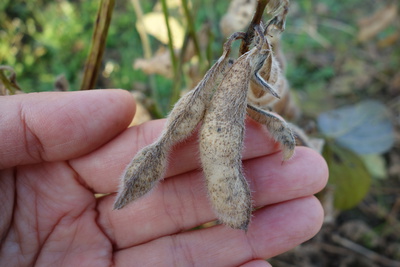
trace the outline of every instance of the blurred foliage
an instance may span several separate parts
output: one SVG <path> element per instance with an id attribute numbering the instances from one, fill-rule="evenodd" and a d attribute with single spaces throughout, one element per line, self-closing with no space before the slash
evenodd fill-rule
<path id="1" fill-rule="evenodd" d="M 334 188 L 334 205 L 336 209 L 343 210 L 353 208 L 358 205 L 359 202 L 364 199 L 369 190 L 371 182 L 371 177 L 362 160 L 353 152 L 330 142 L 328 142 L 325 146 L 323 154 L 329 166 L 329 176 L 330 174 L 329 184 Z"/>
<path id="2" fill-rule="evenodd" d="M 350 106 L 344 106 L 337 109 L 322 113 L 318 116 L 317 121 L 320 131 L 328 138 L 353 151 L 358 154 L 381 154 L 390 150 L 394 143 L 394 130 L 390 118 L 389 111 L 384 105 L 377 101 L 371 100 L 366 100 Z"/>
<path id="3" fill-rule="evenodd" d="M 399 188 L 400 164 L 400 29 L 399 2 L 388 0 L 381 1 L 365 0 L 344 1 L 324 0 L 298 0 L 291 3 L 285 31 L 281 37 L 282 49 L 286 58 L 286 73 L 294 96 L 300 104 L 303 115 L 300 125 L 309 125 L 321 114 L 317 127 L 312 123 L 310 128 L 319 128 L 327 142 L 323 153 L 330 167 L 330 178 L 329 183 L 334 190 L 333 204 L 339 209 L 348 209 L 357 205 L 368 193 L 374 197 L 364 200 L 370 207 L 361 204 L 354 209 L 368 217 L 372 225 L 386 229 L 387 243 L 399 237 L 400 227 L 398 216 L 400 208 Z M 167 0 L 173 34 L 181 31 L 179 39 L 173 40 L 175 50 L 185 50 L 185 41 L 194 27 L 202 50 L 183 64 L 183 57 L 179 58 L 179 83 L 167 75 L 147 74 L 142 70 L 134 68 L 135 60 L 144 58 L 146 49 L 155 57 L 162 49 L 168 51 L 166 44 L 170 41 L 161 31 L 164 27 L 160 15 L 164 14 L 159 0 L 139 1 L 144 15 L 158 14 L 158 22 L 147 21 L 148 48 L 138 32 L 137 10 L 133 8 L 133 0 L 118 0 L 116 4 L 108 34 L 101 72 L 97 82 L 97 88 L 121 88 L 138 91 L 144 95 L 146 108 L 153 107 L 153 117 L 165 116 L 171 108 L 171 98 L 177 85 L 179 90 L 189 90 L 220 55 L 224 38 L 219 24 L 231 1 L 189 0 L 190 21 L 182 8 L 182 0 Z M 26 92 L 54 90 L 54 83 L 62 73 L 73 91 L 79 88 L 93 32 L 93 27 L 100 1 L 67 0 L 47 1 L 1 0 L 0 5 L 0 65 L 7 65 L 7 71 L 1 70 L 2 80 L 16 81 L 9 72 L 10 66 L 15 72 L 19 87 Z M 373 98 L 384 112 L 377 112 L 369 107 L 361 108 L 356 104 Z M 378 113 L 386 115 L 380 118 L 373 129 L 369 119 Z M 400 255 L 400 246 L 387 251 L 389 256 Z M 384 147 L 376 140 L 385 135 L 385 149 L 377 150 L 376 145 Z M 359 155 L 355 153 L 361 147 L 370 149 L 367 155 Z M 354 132 L 354 117 L 363 120 Z M 332 129 L 345 130 L 347 135 L 335 135 Z M 314 256 L 294 260 L 296 266 L 303 266 L 300 261 Z M 169 64 L 157 59 L 149 65 Z M 8 87 L 0 89 L 13 91 L 8 82 Z M 309 251 L 320 251 L 320 246 Z M 200 36 L 204 27 L 206 36 Z M 362 147 L 355 141 L 363 141 Z M 324 255 L 321 260 L 331 259 Z M 366 114 L 370 117 L 361 117 Z"/>
<path id="4" fill-rule="evenodd" d="M 8 66 L 4 66 L 0 65 L 0 95 L 8 95 L 8 94 L 12 95 L 16 93 L 20 89 L 16 81 L 16 76 L 15 72 L 12 68 Z M 9 75 L 6 74 L 9 73 Z"/>
<path id="5" fill-rule="evenodd" d="M 16 0 L 14 1 L 2 1 L 0 8 L 0 64 L 13 67 L 18 75 L 21 88 L 26 92 L 53 90 L 55 80 L 58 75 L 64 74 L 69 82 L 73 91 L 79 88 L 84 64 L 87 56 L 99 2 L 95 1 L 68 1 L 64 0 L 54 1 L 30 1 Z M 117 1 L 109 31 L 103 63 L 102 74 L 99 78 L 97 87 L 102 88 L 109 87 L 129 89 L 133 89 L 135 83 L 148 83 L 148 76 L 141 71 L 133 69 L 132 64 L 135 59 L 143 57 L 143 50 L 138 33 L 135 26 L 136 16 L 130 1 Z M 218 20 L 225 10 L 228 3 L 215 4 L 210 0 L 192 3 L 197 8 L 195 26 L 200 27 L 203 21 L 211 22 L 213 34 L 217 37 L 218 27 Z M 155 86 L 159 92 L 160 98 L 155 101 L 162 105 L 167 105 L 170 92 L 171 81 L 161 76 L 157 76 Z M 145 13 L 150 12 L 158 1 L 141 1 L 142 8 Z M 221 49 L 221 37 L 212 44 L 213 54 L 211 58 L 216 58 Z M 160 44 L 155 38 L 151 38 L 151 47 L 154 52 Z M 165 107 L 165 114 L 169 108 Z M 159 28 L 155 25 L 155 29 Z"/>
<path id="6" fill-rule="evenodd" d="M 294 90 L 299 91 L 300 100 L 306 104 L 302 107 L 304 112 L 314 116 L 318 113 L 335 107 L 334 101 L 326 101 L 326 105 L 319 105 L 320 101 L 327 100 L 331 95 L 338 94 L 349 96 L 353 103 L 367 95 L 370 90 L 380 90 L 375 78 L 370 89 L 363 88 L 365 83 L 354 84 L 354 80 L 369 70 L 365 65 L 374 65 L 374 71 L 392 75 L 399 66 L 400 49 L 387 49 L 390 47 L 381 47 L 378 52 L 385 56 L 384 60 L 373 62 L 373 55 L 365 55 L 361 48 L 367 48 L 368 44 L 357 42 L 358 19 L 370 16 L 370 11 L 382 7 L 384 3 L 377 4 L 372 1 L 355 1 L 339 3 L 332 0 L 304 0 L 291 3 L 291 9 L 282 43 L 287 59 L 287 76 Z M 99 2 L 93 1 L 43 1 L 4 0 L 0 5 L 0 52 L 0 64 L 12 66 L 18 75 L 21 88 L 27 92 L 51 90 L 57 75 L 64 74 L 73 90 L 79 88 L 82 72 L 92 36 L 93 26 Z M 109 87 L 133 89 L 138 82 L 149 86 L 149 77 L 141 71 L 131 68 L 134 60 L 143 57 L 144 52 L 136 26 L 137 19 L 131 3 L 126 0 L 117 2 L 109 31 L 103 63 L 102 74 L 98 81 L 97 87 Z M 195 29 L 199 30 L 206 22 L 210 26 L 208 47 L 204 48 L 209 65 L 220 55 L 223 38 L 218 24 L 228 7 L 230 1 L 192 0 L 191 6 Z M 154 101 L 162 106 L 165 114 L 170 108 L 168 100 L 170 93 L 172 81 L 156 74 L 154 87 L 158 92 L 158 98 Z M 398 28 L 393 23 L 378 33 L 374 40 L 378 42 L 397 32 Z M 180 24 L 188 27 L 180 8 L 171 10 L 170 16 L 177 19 Z M 145 14 L 152 12 L 159 1 L 140 1 Z M 151 50 L 155 52 L 162 43 L 150 35 Z M 180 5 L 180 1 L 168 0 L 169 6 Z M 156 31 L 161 25 L 153 25 Z"/>
<path id="7" fill-rule="evenodd" d="M 282 46 L 287 62 L 286 73 L 296 99 L 300 104 L 304 117 L 314 119 L 323 112 L 335 110 L 345 105 L 350 106 L 367 99 L 375 99 L 386 105 L 398 96 L 400 89 L 400 27 L 397 4 L 392 1 L 364 1 L 302 0 L 292 1 L 285 31 L 282 37 Z M 151 103 L 146 106 L 156 106 L 152 114 L 159 117 L 168 113 L 171 107 L 171 95 L 177 95 L 176 90 L 190 89 L 219 56 L 224 42 L 219 23 L 228 8 L 230 1 L 195 0 L 189 1 L 189 20 L 180 0 L 167 0 L 172 34 L 178 35 L 174 40 L 174 49 L 184 51 L 189 45 L 184 42 L 195 29 L 202 51 L 185 62 L 182 56 L 178 71 L 174 70 L 172 78 L 157 74 L 147 74 L 133 66 L 136 59 L 144 58 L 145 48 L 156 56 L 160 47 L 168 51 L 166 44 L 170 41 L 164 30 L 161 1 L 139 1 L 144 15 L 143 24 L 147 25 L 146 33 L 150 41 L 146 48 L 137 28 L 137 11 L 133 7 L 133 2 L 119 0 L 116 4 L 108 34 L 101 72 L 97 82 L 97 88 L 120 88 L 141 91 Z M 0 64 L 12 67 L 18 77 L 18 84 L 25 92 L 53 90 L 56 78 L 63 74 L 69 82 L 69 86 L 73 91 L 80 87 L 85 61 L 87 57 L 99 2 L 78 0 L 39 1 L 3 0 L 0 5 Z M 342 127 L 340 121 L 331 116 L 323 128 Z M 364 162 L 383 161 L 380 152 L 369 158 L 364 158 Z M 353 161 L 357 155 L 340 150 L 341 157 Z M 386 174 L 381 168 L 369 169 L 376 177 Z M 361 133 L 370 131 L 367 118 Z M 199 35 L 203 27 L 207 29 L 205 37 Z M 165 64 L 157 59 L 153 65 Z M 348 109 L 342 113 L 346 119 Z M 157 23 L 150 16 L 159 18 Z M 342 144 L 346 149 L 353 148 Z M 323 132 L 327 138 L 330 133 Z"/>
<path id="8" fill-rule="evenodd" d="M 77 83 L 79 72 L 87 53 L 87 44 L 92 36 L 80 34 L 85 30 L 90 32 L 93 22 L 93 16 L 84 14 L 95 14 L 97 6 L 90 2 L 83 1 L 79 9 L 68 1 L 53 2 L 49 1 L 27 1 L 15 0 L 2 5 L 5 12 L 0 12 L 0 22 L 1 26 L 0 37 L 0 56 L 1 64 L 12 66 L 18 75 L 21 87 L 26 91 L 36 91 L 51 90 L 56 76 L 64 73 L 73 86 Z"/>
<path id="9" fill-rule="evenodd" d="M 21 86 L 26 91 L 45 91 L 52 90 L 54 81 L 59 74 L 64 74 L 70 83 L 72 88 L 79 88 L 84 63 L 87 56 L 99 2 L 95 1 L 27 1 L 17 0 L 3 3 L 1 7 L 4 12 L 0 12 L 0 23 L 1 27 L 0 36 L 0 60 L 1 64 L 12 66 L 18 74 Z M 115 15 L 110 28 L 107 43 L 107 51 L 104 60 L 104 68 L 108 67 L 108 72 L 112 72 L 112 79 L 99 80 L 99 86 L 111 86 L 123 88 L 131 88 L 132 80 L 145 81 L 145 76 L 141 72 L 132 70 L 132 59 L 141 56 L 143 52 L 140 46 L 137 33 L 134 29 L 134 13 L 128 1 L 118 1 L 115 12 L 120 14 Z M 145 3 L 145 7 L 150 8 L 151 3 Z M 105 73 L 105 78 L 109 78 L 110 73 Z"/>

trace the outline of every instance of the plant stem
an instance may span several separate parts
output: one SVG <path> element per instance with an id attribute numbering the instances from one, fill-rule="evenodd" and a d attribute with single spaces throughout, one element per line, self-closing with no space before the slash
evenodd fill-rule
<path id="1" fill-rule="evenodd" d="M 106 40 L 114 6 L 116 0 L 102 0 L 98 11 L 94 29 L 90 51 L 86 62 L 85 67 L 82 84 L 81 85 L 81 90 L 93 89 L 95 85 L 97 79 L 101 64 L 102 57 L 104 52 Z"/>
<path id="2" fill-rule="evenodd" d="M 178 69 L 178 62 L 176 57 L 175 54 L 173 43 L 173 39 L 171 29 L 169 23 L 169 16 L 168 7 L 166 1 L 167 0 L 161 0 L 162 6 L 163 11 L 168 34 L 168 45 L 171 59 L 174 77 L 172 91 L 170 99 L 170 105 L 174 104 L 179 97 L 180 91 L 180 79 Z"/>
<path id="3" fill-rule="evenodd" d="M 177 73 L 177 58 L 176 58 L 174 49 L 173 40 L 172 34 L 169 22 L 169 14 L 168 7 L 166 1 L 167 0 L 161 0 L 162 6 L 163 11 L 166 25 L 167 29 L 168 37 L 168 46 L 170 54 L 172 64 L 174 75 L 175 77 Z"/>
<path id="4" fill-rule="evenodd" d="M 143 13 L 139 0 L 131 0 L 132 5 L 133 5 L 139 27 L 137 27 L 137 30 L 139 34 L 141 40 L 144 53 L 144 57 L 147 59 L 151 58 L 152 54 L 150 44 L 150 42 L 146 32 L 146 27 L 144 23 L 143 22 Z"/>
<path id="5" fill-rule="evenodd" d="M 264 11 L 270 0 L 258 0 L 256 10 L 251 22 L 246 32 L 246 35 L 244 39 L 241 44 L 239 52 L 240 54 L 241 55 L 249 51 L 249 47 L 254 36 L 254 26 L 260 24 Z"/>
<path id="6" fill-rule="evenodd" d="M 190 12 L 188 5 L 188 1 L 186 0 L 182 0 L 182 4 L 185 16 L 187 21 L 188 27 L 188 32 L 194 44 L 196 52 L 199 58 L 199 64 L 201 70 L 202 68 L 203 64 L 203 59 L 199 43 L 195 29 L 195 27 L 192 14 Z"/>
<path id="7" fill-rule="evenodd" d="M 131 0 L 137 19 L 138 27 L 136 27 L 137 30 L 139 34 L 142 45 L 143 50 L 145 59 L 148 59 L 152 57 L 152 53 L 149 39 L 147 34 L 146 27 L 143 21 L 143 11 L 140 4 L 139 0 Z M 154 77 L 154 75 L 149 75 L 149 81 L 151 90 L 151 94 L 156 103 L 157 102 L 159 101 L 159 96 L 156 84 Z M 152 109 L 152 113 L 154 113 L 153 115 L 159 118 L 163 117 L 162 116 L 162 112 L 159 105 L 155 104 Z"/>

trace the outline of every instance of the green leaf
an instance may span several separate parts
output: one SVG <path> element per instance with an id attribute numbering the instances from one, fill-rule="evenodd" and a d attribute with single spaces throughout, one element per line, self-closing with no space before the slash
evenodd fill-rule
<path id="1" fill-rule="evenodd" d="M 350 209 L 354 207 L 365 197 L 369 190 L 371 182 L 371 177 L 364 164 L 357 154 L 349 150 L 330 142 L 325 145 L 323 153 L 324 156 L 327 161 L 329 168 L 329 179 L 328 183 L 335 189 L 334 196 L 334 205 L 336 209 L 343 210 Z"/>
<path id="2" fill-rule="evenodd" d="M 348 106 L 320 114 L 318 118 L 318 126 L 322 133 L 342 146 L 347 148 L 359 154 L 378 154 L 386 152 L 393 146 L 394 140 L 394 133 L 393 126 L 389 117 L 389 112 L 384 105 L 376 101 L 368 100 L 352 106 Z"/>
<path id="3" fill-rule="evenodd" d="M 361 159 L 362 159 L 369 172 L 372 176 L 374 178 L 380 179 L 384 179 L 388 177 L 387 174 L 387 169 L 385 160 L 382 155 L 376 154 L 364 154 L 366 155 L 361 155 Z"/>

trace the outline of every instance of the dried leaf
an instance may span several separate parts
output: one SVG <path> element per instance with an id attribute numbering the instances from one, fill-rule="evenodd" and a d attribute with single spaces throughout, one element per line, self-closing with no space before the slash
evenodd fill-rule
<path id="1" fill-rule="evenodd" d="M 170 52 L 162 47 L 152 58 L 148 59 L 136 59 L 134 63 L 134 69 L 140 69 L 147 74 L 159 74 L 164 76 L 168 78 L 172 78 L 173 76 L 173 71 L 171 61 Z"/>
<path id="2" fill-rule="evenodd" d="M 148 111 L 142 103 L 140 99 L 142 99 L 141 93 L 135 92 L 132 93 L 132 94 L 136 102 L 136 110 L 135 115 L 129 127 L 133 126 L 138 125 L 151 120 L 152 119 L 150 114 Z"/>
<path id="3" fill-rule="evenodd" d="M 256 0 L 233 0 L 230 4 L 227 12 L 222 18 L 220 22 L 220 27 L 222 34 L 226 37 L 235 32 L 243 30 L 250 22 L 252 18 L 253 13 L 255 12 L 256 4 Z"/>
<path id="4" fill-rule="evenodd" d="M 337 96 L 350 95 L 354 94 L 354 90 L 362 90 L 366 88 L 370 88 L 374 77 L 378 71 L 376 66 L 367 63 L 365 60 L 357 59 L 353 57 L 347 57 L 347 58 L 340 67 L 340 70 L 333 76 L 329 86 L 329 91 L 331 95 Z"/>
<path id="5" fill-rule="evenodd" d="M 364 42 L 369 40 L 374 37 L 383 30 L 387 27 L 396 19 L 397 15 L 397 4 L 393 4 L 385 7 L 379 10 L 371 16 L 367 16 L 369 17 L 359 21 L 360 30 L 356 39 L 360 42 Z"/>
<path id="6" fill-rule="evenodd" d="M 389 88 L 389 92 L 394 95 L 398 95 L 400 92 L 400 71 L 393 75 L 393 76 L 390 82 Z"/>
<path id="7" fill-rule="evenodd" d="M 62 75 L 57 76 L 54 84 L 54 91 L 68 91 L 69 89 L 69 83 L 64 74 L 60 74 Z"/>
<path id="8" fill-rule="evenodd" d="M 135 60 L 134 65 L 134 69 L 140 69 L 147 74 L 159 74 L 169 78 L 173 78 L 173 72 L 170 53 L 171 52 L 164 47 L 161 47 L 152 58 L 146 59 L 140 58 Z M 190 61 L 196 54 L 194 45 L 193 40 L 189 40 L 183 58 L 183 63 Z M 207 26 L 203 26 L 201 30 L 198 33 L 200 41 L 200 46 L 203 47 L 207 44 L 209 39 Z M 175 49 L 174 51 L 175 55 L 179 55 L 183 51 L 180 49 Z M 197 84 L 196 82 L 193 87 Z"/>
<path id="9" fill-rule="evenodd" d="M 168 44 L 168 31 L 165 22 L 165 18 L 163 13 L 159 12 L 151 12 L 143 16 L 143 23 L 145 28 L 144 30 L 149 34 L 153 36 L 157 39 L 164 44 Z M 173 38 L 173 44 L 175 49 L 181 48 L 183 43 L 185 31 L 181 24 L 173 17 L 169 17 L 169 23 L 171 30 Z M 137 23 L 136 27 L 140 28 L 141 24 Z"/>
<path id="10" fill-rule="evenodd" d="M 382 39 L 378 42 L 378 46 L 379 48 L 383 48 L 390 47 L 396 45 L 396 43 L 400 38 L 400 31 L 399 31 L 391 34 Z"/>

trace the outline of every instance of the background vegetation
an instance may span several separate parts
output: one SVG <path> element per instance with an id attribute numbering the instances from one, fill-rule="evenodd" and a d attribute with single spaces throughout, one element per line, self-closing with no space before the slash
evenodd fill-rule
<path id="1" fill-rule="evenodd" d="M 302 114 L 297 122 L 309 135 L 325 139 L 324 155 L 330 166 L 330 180 L 328 188 L 320 196 L 325 206 L 326 222 L 320 234 L 299 248 L 271 260 L 274 266 L 400 266 L 400 32 L 399 3 L 395 1 L 371 1 L 297 0 L 292 3 L 281 45 L 286 57 L 286 74 Z M 174 66 L 165 55 L 170 39 L 165 40 L 151 33 L 151 29 L 159 31 L 166 20 L 152 20 L 144 32 L 149 40 L 149 45 L 144 44 L 138 23 L 138 9 L 134 7 L 135 1 L 119 0 L 115 5 L 96 88 L 122 88 L 134 91 L 140 95 L 139 99 L 149 110 L 153 118 L 164 116 L 171 108 L 174 92 L 190 89 L 214 61 L 219 57 L 224 39 L 220 21 L 227 12 L 230 1 L 194 0 L 189 3 L 190 20 L 183 9 L 181 0 L 167 1 L 170 18 L 176 21 L 170 25 L 174 34 L 175 52 L 190 50 L 188 40 L 198 36 L 198 45 L 190 58 L 179 57 L 176 73 L 172 70 Z M 53 91 L 60 75 L 64 75 L 69 85 L 69 90 L 78 90 L 82 81 L 82 75 L 89 50 L 99 1 L 2 0 L 0 6 L 0 63 L 14 68 L 19 86 L 24 92 Z M 151 73 L 138 68 L 137 60 L 146 57 L 149 52 L 157 58 L 157 65 L 164 65 L 165 74 Z M 139 1 L 144 15 L 154 12 L 162 13 L 161 1 Z"/>

